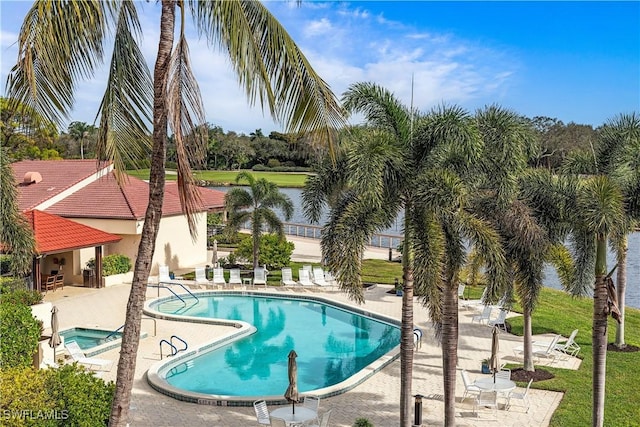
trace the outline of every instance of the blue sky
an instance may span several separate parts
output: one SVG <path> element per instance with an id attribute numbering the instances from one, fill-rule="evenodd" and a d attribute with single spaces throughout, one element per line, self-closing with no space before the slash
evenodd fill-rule
<path id="1" fill-rule="evenodd" d="M 298 7 L 295 1 L 270 1 L 265 4 L 293 37 L 318 72 L 339 97 L 352 82 L 373 81 L 387 88 L 408 105 L 411 101 L 411 77 L 414 76 L 414 105 L 425 112 L 441 103 L 458 104 L 472 112 L 486 105 L 498 104 L 530 117 L 541 115 L 558 118 L 563 121 L 598 126 L 619 113 L 640 112 L 640 2 L 482 2 L 380 1 L 324 2 L 306 0 Z M 212 50 L 194 36 L 190 41 L 193 63 L 204 97 L 208 121 L 225 129 L 248 133 L 260 127 L 264 133 L 282 129 L 257 107 L 250 108 L 224 56 Z M 2 1 L 0 5 L 1 19 L 0 46 L 2 51 L 1 78 L 3 92 L 7 74 L 16 58 L 15 41 L 23 18 L 31 3 L 19 1 Z M 80 85 L 71 119 L 92 123 L 100 100 L 106 70 L 100 70 L 92 80 Z M 144 39 L 142 46 L 149 63 L 153 64 L 157 43 L 159 4 L 140 2 Z"/>

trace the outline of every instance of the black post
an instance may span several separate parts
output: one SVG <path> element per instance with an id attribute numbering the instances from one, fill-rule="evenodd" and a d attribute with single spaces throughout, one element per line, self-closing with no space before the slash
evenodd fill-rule
<path id="1" fill-rule="evenodd" d="M 388 261 L 392 262 L 390 261 L 392 261 L 392 249 L 393 248 L 389 247 L 388 257 Z"/>
<path id="2" fill-rule="evenodd" d="M 414 396 L 415 400 L 414 409 L 414 426 L 412 427 L 418 427 L 422 425 L 422 398 L 423 396 L 419 394 L 415 395 Z"/>

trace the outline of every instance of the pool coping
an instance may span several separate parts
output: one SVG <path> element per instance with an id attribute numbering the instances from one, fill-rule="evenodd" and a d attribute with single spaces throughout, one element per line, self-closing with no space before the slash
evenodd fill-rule
<path id="1" fill-rule="evenodd" d="M 252 325 L 246 322 L 188 316 L 177 316 L 158 312 L 149 306 L 163 301 L 175 299 L 174 295 L 146 301 L 143 311 L 146 315 L 166 320 L 230 326 L 237 329 L 217 338 L 199 345 L 196 349 L 174 356 L 169 360 L 162 360 L 155 363 L 149 368 L 145 375 L 148 383 L 154 390 L 178 400 L 197 404 L 219 406 L 251 406 L 255 400 L 264 399 L 269 405 L 281 405 L 290 403 L 281 395 L 271 396 L 260 395 L 250 396 L 233 396 L 199 393 L 177 388 L 169 384 L 163 377 L 164 373 L 203 351 L 211 351 L 255 333 L 257 329 Z M 299 299 L 325 303 L 370 318 L 398 327 L 402 325 L 399 320 L 355 306 L 335 301 L 321 296 L 302 294 L 285 294 L 255 290 L 248 291 L 218 290 L 208 290 L 194 293 L 198 296 L 221 295 L 255 295 L 283 299 Z M 337 384 L 303 393 L 325 398 L 342 394 L 354 388 L 398 358 L 400 354 L 400 343 L 389 351 L 353 375 Z"/>

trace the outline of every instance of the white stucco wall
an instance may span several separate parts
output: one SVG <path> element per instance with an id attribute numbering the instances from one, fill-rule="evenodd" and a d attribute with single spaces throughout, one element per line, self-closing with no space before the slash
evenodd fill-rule
<path id="1" fill-rule="evenodd" d="M 157 275 L 159 265 L 168 265 L 170 270 L 187 269 L 197 266 L 203 266 L 207 264 L 207 248 L 206 213 L 199 213 L 197 226 L 198 234 L 196 242 L 192 241 L 188 228 L 187 222 L 185 216 L 164 217 L 161 222 L 154 255 L 151 274 Z"/>

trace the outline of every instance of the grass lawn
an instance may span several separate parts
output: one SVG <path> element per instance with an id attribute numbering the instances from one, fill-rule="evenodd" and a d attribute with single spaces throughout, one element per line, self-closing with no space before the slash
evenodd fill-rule
<path id="1" fill-rule="evenodd" d="M 290 187 L 303 188 L 309 174 L 305 173 L 285 172 L 269 172 L 245 170 L 257 178 L 264 178 L 271 182 L 273 182 L 280 187 Z M 214 185 L 235 185 L 235 178 L 240 171 L 211 170 L 213 171 L 194 171 L 194 175 L 196 179 L 210 182 Z M 132 170 L 126 171 L 130 175 L 145 180 L 149 180 L 149 169 L 141 169 L 139 170 Z M 166 180 L 176 180 L 176 175 L 167 170 Z"/>

